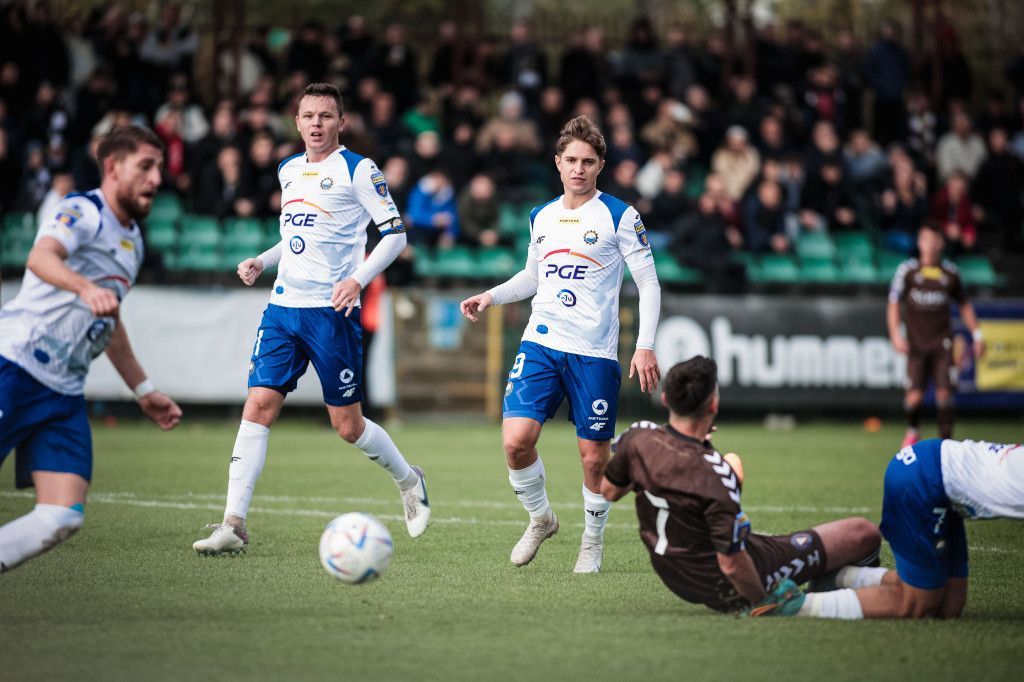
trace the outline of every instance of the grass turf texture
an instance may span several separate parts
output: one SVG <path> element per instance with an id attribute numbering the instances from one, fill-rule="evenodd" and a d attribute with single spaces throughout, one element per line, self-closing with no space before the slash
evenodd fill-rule
<path id="1" fill-rule="evenodd" d="M 96 468 L 83 531 L 62 545 L 0 578 L 0 680 L 269 680 L 338 678 L 348 680 L 737 680 L 1019 680 L 1024 657 L 1024 526 L 1010 521 L 968 522 L 972 582 L 964 617 L 950 622 L 838 622 L 804 619 L 741 620 L 678 600 L 655 578 L 637 534 L 631 495 L 612 507 L 601 575 L 571 575 L 582 530 L 581 479 L 573 431 L 565 423 L 549 422 L 539 443 L 547 471 L 549 496 L 563 525 L 528 567 L 516 569 L 507 558 L 527 518 L 508 487 L 497 426 L 417 425 L 392 431 L 398 446 L 426 471 L 434 521 L 425 535 L 414 540 L 405 533 L 398 493 L 387 475 L 322 425 L 284 420 L 272 430 L 268 460 L 249 515 L 250 548 L 247 557 L 198 558 L 190 548 L 205 523 L 220 521 L 235 423 L 187 423 L 165 435 L 149 424 L 94 425 Z M 880 518 L 883 473 L 903 434 L 897 424 L 869 434 L 858 424 L 813 424 L 788 432 L 769 432 L 758 426 L 724 424 L 714 440 L 720 450 L 740 452 L 747 472 L 743 502 L 759 532 L 788 532 L 847 515 Z M 347 511 L 365 511 L 381 518 L 395 537 L 395 557 L 383 579 L 350 588 L 331 580 L 318 563 L 317 540 L 328 519 Z M 33 500 L 12 488 L 13 461 L 7 461 L 0 485 L 0 520 L 6 522 L 30 510 Z M 1019 424 L 966 422 L 958 426 L 959 437 L 1019 442 Z M 892 554 L 884 547 L 883 564 L 892 566 Z"/>

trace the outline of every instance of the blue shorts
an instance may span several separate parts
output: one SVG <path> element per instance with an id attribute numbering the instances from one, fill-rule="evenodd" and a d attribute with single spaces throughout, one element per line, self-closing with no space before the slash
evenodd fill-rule
<path id="1" fill-rule="evenodd" d="M 941 439 L 933 439 L 920 442 L 899 452 L 889 464 L 885 475 L 882 519 L 880 530 L 890 545 L 896 560 L 898 576 L 907 584 L 920 589 L 938 589 L 944 586 L 948 578 L 966 578 L 968 574 L 968 552 L 963 520 L 953 509 L 944 489 L 941 471 Z"/>
<path id="2" fill-rule="evenodd" d="M 573 354 L 554 350 L 529 341 L 523 341 L 509 375 L 503 405 L 503 417 L 528 417 L 542 423 L 554 415 L 564 398 L 568 398 L 570 410 L 568 420 L 576 425 L 578 438 L 597 441 L 610 440 L 614 436 L 618 394 L 621 381 L 620 364 L 614 360 Z"/>
<path id="3" fill-rule="evenodd" d="M 15 482 L 18 488 L 32 487 L 32 471 L 45 471 L 76 474 L 91 481 L 93 455 L 91 435 L 85 398 L 58 393 L 41 384 L 18 365 L 0 356 L 0 464 L 12 449 L 16 449 Z"/>
<path id="4" fill-rule="evenodd" d="M 291 308 L 271 304 L 265 309 L 250 362 L 248 387 L 271 387 L 286 394 L 293 391 L 311 361 L 320 379 L 324 402 L 331 406 L 344 406 L 362 401 L 362 332 L 359 307 L 353 308 L 349 317 L 329 307 L 305 308 Z"/>

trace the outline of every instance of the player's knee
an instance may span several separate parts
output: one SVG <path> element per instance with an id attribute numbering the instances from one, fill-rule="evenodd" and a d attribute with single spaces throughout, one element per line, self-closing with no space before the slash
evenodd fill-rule
<path id="1" fill-rule="evenodd" d="M 850 532 L 859 539 L 861 545 L 866 553 L 869 553 L 876 549 L 881 543 L 882 537 L 878 526 L 867 519 L 862 517 L 854 517 L 850 519 Z"/>
<path id="2" fill-rule="evenodd" d="M 251 395 L 244 405 L 242 419 L 269 427 L 276 420 L 278 408 L 276 402 L 257 395 Z"/>
<path id="3" fill-rule="evenodd" d="M 524 438 L 515 434 L 503 434 L 503 449 L 509 459 L 515 461 L 525 457 L 533 451 L 535 444 Z"/>
<path id="4" fill-rule="evenodd" d="M 360 437 L 364 429 L 361 417 L 359 420 L 345 419 L 335 424 L 335 428 L 339 436 L 348 443 L 355 443 Z"/>
<path id="5" fill-rule="evenodd" d="M 599 477 L 603 475 L 607 460 L 605 457 L 598 453 L 581 453 L 581 462 L 584 470 L 595 477 Z"/>

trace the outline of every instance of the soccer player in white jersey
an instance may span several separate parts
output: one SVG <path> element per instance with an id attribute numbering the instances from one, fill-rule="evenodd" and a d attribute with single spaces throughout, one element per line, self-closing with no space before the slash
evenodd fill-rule
<path id="1" fill-rule="evenodd" d="M 84 507 L 92 471 L 92 444 L 83 389 L 90 361 L 104 350 L 125 383 L 132 388 L 144 413 L 166 431 L 176 426 L 183 412 L 168 396 L 156 391 L 136 359 L 119 316 L 120 302 L 132 287 L 143 259 L 143 243 L 137 221 L 148 216 L 160 180 L 164 145 L 152 131 L 132 126 L 114 128 L 98 146 L 98 160 L 103 176 L 100 188 L 87 193 L 67 195 L 40 224 L 19 294 L 0 313 L 0 462 L 16 448 L 16 486 L 36 488 L 37 503 L 31 512 L 0 527 L 0 573 L 54 547 L 78 531 L 84 521 Z"/>
<path id="2" fill-rule="evenodd" d="M 391 475 L 401 491 L 408 531 L 413 538 L 423 534 L 431 514 L 422 469 L 409 465 L 384 429 L 362 416 L 360 291 L 396 258 L 407 243 L 404 228 L 381 172 L 371 160 L 357 155 L 338 143 L 344 121 L 341 95 L 335 85 L 315 83 L 305 87 L 295 121 L 307 151 L 284 160 L 278 169 L 282 191 L 281 242 L 267 252 L 239 264 L 238 275 L 250 286 L 265 268 L 279 264 L 278 275 L 256 337 L 249 370 L 249 392 L 231 459 L 225 517 L 209 537 L 192 545 L 201 556 L 244 552 L 249 542 L 245 523 L 254 488 L 265 461 L 270 427 L 278 416 L 286 394 L 292 390 L 311 362 L 318 374 L 331 423 L 343 440 L 352 443 Z M 383 237 L 369 256 L 365 257 L 366 229 L 371 220 Z"/>
<path id="3" fill-rule="evenodd" d="M 885 476 L 881 532 L 891 546 L 896 562 L 896 570 L 847 566 L 831 576 L 830 584 L 811 587 L 822 591 L 802 594 L 793 585 L 788 595 L 777 595 L 772 614 L 851 619 L 868 618 L 956 618 L 962 613 L 967 598 L 968 552 L 963 520 L 1005 518 L 1024 520 L 1024 445 L 933 439 L 918 442 L 899 451 L 889 463 Z"/>
<path id="4" fill-rule="evenodd" d="M 639 289 L 640 327 L 629 376 L 638 375 L 642 391 L 653 391 L 661 376 L 652 348 L 660 309 L 660 287 L 643 223 L 636 209 L 596 189 L 597 178 L 603 167 L 606 144 L 598 128 L 584 115 L 567 122 L 557 142 L 555 161 L 565 194 L 533 210 L 530 217 L 531 240 L 525 269 L 505 283 L 463 301 L 460 309 L 473 322 L 486 307 L 532 298 L 532 312 L 506 386 L 503 410 L 503 443 L 512 489 L 531 516 L 529 527 L 511 552 L 511 562 L 520 567 L 532 561 L 541 543 L 558 531 L 558 521 L 548 502 L 544 481 L 544 466 L 536 448 L 543 422 L 553 415 L 565 397 L 570 401 L 570 420 L 575 424 L 583 470 L 584 530 L 575 573 L 599 572 L 603 551 L 603 533 L 610 504 L 599 491 L 614 432 L 621 372 L 618 360 L 619 294 L 626 265 Z"/>

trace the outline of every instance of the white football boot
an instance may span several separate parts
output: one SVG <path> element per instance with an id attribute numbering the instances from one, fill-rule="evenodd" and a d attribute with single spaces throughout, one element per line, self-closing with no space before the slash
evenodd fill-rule
<path id="1" fill-rule="evenodd" d="M 595 573 L 599 572 L 603 553 L 603 543 L 599 542 L 594 542 L 583 539 L 577 561 L 573 571 L 575 574 L 587 573 Z"/>
<path id="2" fill-rule="evenodd" d="M 213 532 L 209 538 L 195 542 L 193 548 L 199 556 L 216 556 L 226 552 L 234 555 L 245 554 L 249 541 L 247 536 L 244 532 L 237 530 L 228 524 L 209 524 L 204 528 L 214 528 Z"/>
<path id="3" fill-rule="evenodd" d="M 511 552 L 510 561 L 517 566 L 525 566 L 533 560 L 542 542 L 556 534 L 559 527 L 558 520 L 552 511 L 549 517 L 543 517 L 539 519 L 532 519 L 524 534 Z"/>
<path id="4" fill-rule="evenodd" d="M 425 477 L 421 468 L 417 466 L 411 466 L 419 478 L 417 484 L 408 490 L 401 491 L 401 497 L 403 502 L 408 532 L 411 537 L 417 537 L 423 534 L 428 524 L 431 512 L 427 492 L 425 486 Z"/>

